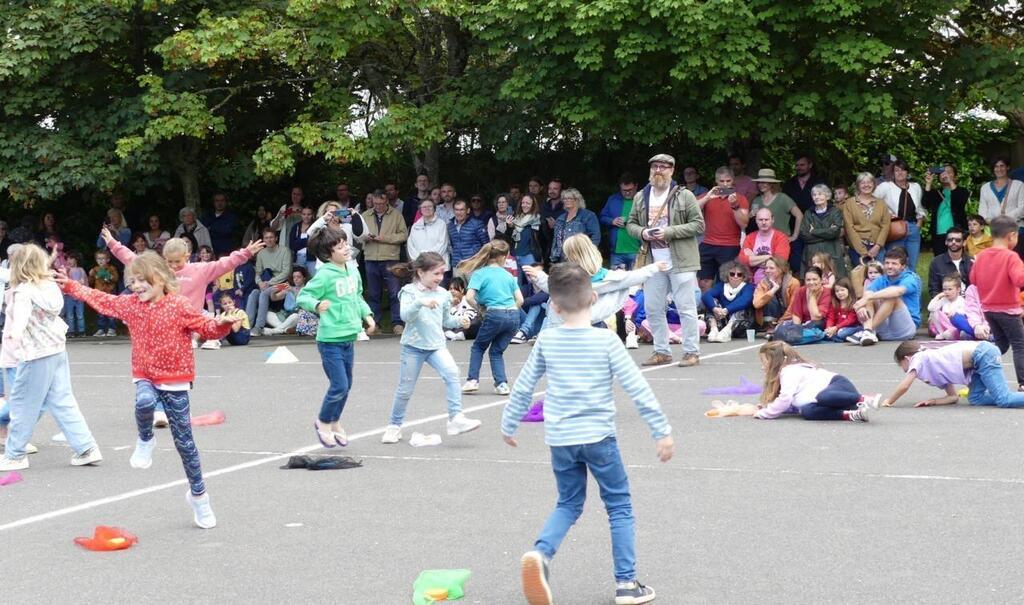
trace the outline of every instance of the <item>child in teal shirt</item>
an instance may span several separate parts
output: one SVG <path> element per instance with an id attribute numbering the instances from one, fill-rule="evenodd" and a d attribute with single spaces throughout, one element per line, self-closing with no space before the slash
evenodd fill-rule
<path id="1" fill-rule="evenodd" d="M 329 383 L 319 414 L 314 426 L 318 439 L 324 447 L 346 446 L 348 442 L 346 433 L 340 425 L 340 418 L 351 387 L 354 358 L 354 343 L 365 322 L 367 334 L 372 334 L 376 328 L 371 310 L 363 298 L 361 281 L 357 269 L 351 262 L 351 251 L 343 231 L 324 229 L 309 240 L 307 246 L 324 264 L 298 294 L 297 305 L 320 316 L 317 338 L 317 345 Z"/>

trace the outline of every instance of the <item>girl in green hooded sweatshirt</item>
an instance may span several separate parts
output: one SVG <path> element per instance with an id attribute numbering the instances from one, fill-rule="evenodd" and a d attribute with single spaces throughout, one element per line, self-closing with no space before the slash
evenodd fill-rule
<path id="1" fill-rule="evenodd" d="M 317 338 L 317 346 L 329 384 L 314 426 L 318 439 L 324 447 L 346 446 L 348 442 L 346 433 L 340 425 L 340 418 L 351 388 L 354 357 L 354 342 L 365 324 L 367 333 L 372 334 L 376 328 L 372 312 L 362 296 L 362 284 L 355 264 L 351 259 L 351 250 L 343 231 L 324 229 L 309 239 L 306 247 L 324 264 L 298 294 L 297 305 L 320 316 Z"/>

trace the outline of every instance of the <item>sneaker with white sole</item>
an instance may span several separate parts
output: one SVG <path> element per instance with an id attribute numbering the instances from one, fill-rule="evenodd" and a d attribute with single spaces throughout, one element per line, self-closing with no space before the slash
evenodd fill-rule
<path id="1" fill-rule="evenodd" d="M 548 559 L 539 551 L 529 551 L 521 557 L 521 579 L 523 594 L 529 605 L 552 605 L 552 595 L 549 584 Z"/>
<path id="2" fill-rule="evenodd" d="M 71 459 L 70 464 L 73 466 L 98 465 L 103 459 L 101 452 L 97 446 L 93 446 L 83 453 L 74 455 Z"/>
<path id="3" fill-rule="evenodd" d="M 163 411 L 158 410 L 154 412 L 154 428 L 166 428 L 169 426 L 169 422 L 166 413 Z"/>
<path id="4" fill-rule="evenodd" d="M 35 454 L 39 452 L 39 448 L 31 443 L 27 443 L 24 447 L 25 454 Z"/>
<path id="5" fill-rule="evenodd" d="M 482 421 L 475 419 L 469 419 L 461 412 L 447 421 L 447 435 L 453 436 L 472 431 L 478 428 L 482 425 Z"/>
<path id="6" fill-rule="evenodd" d="M 455 332 L 451 330 L 446 330 L 445 329 L 444 334 L 447 340 L 455 340 Z"/>
<path id="7" fill-rule="evenodd" d="M 369 335 L 367 334 L 365 330 L 361 330 L 358 334 L 357 337 L 357 341 L 369 341 L 370 339 Z"/>
<path id="8" fill-rule="evenodd" d="M 503 382 L 495 386 L 495 393 L 499 395 L 510 395 L 510 388 L 507 383 Z"/>
<path id="9" fill-rule="evenodd" d="M 221 344 L 219 340 L 206 340 L 200 347 L 201 349 L 206 350 L 218 350 L 221 348 Z"/>
<path id="10" fill-rule="evenodd" d="M 639 344 L 638 337 L 636 333 L 627 334 L 625 341 L 625 347 L 628 349 L 638 349 Z"/>
<path id="11" fill-rule="evenodd" d="M 106 335 L 108 337 L 116 337 L 117 333 L 115 329 L 112 328 L 107 330 Z"/>
<path id="12" fill-rule="evenodd" d="M 61 432 L 56 434 L 51 437 L 51 441 L 56 442 L 66 443 L 67 439 L 63 432 Z"/>
<path id="13" fill-rule="evenodd" d="M 479 390 L 479 380 L 467 380 L 462 387 L 461 390 L 464 393 L 471 393 L 475 392 Z"/>
<path id="14" fill-rule="evenodd" d="M 859 405 L 862 405 L 870 409 L 875 410 L 879 410 L 882 396 L 880 393 L 876 393 L 876 394 L 868 396 L 862 396 L 862 399 Z"/>
<path id="15" fill-rule="evenodd" d="M 635 580 L 631 582 L 617 583 L 616 586 L 615 605 L 638 605 L 648 603 L 657 598 L 653 587 L 643 585 Z"/>
<path id="16" fill-rule="evenodd" d="M 459 331 L 455 331 L 454 333 L 453 331 L 453 336 L 450 340 L 457 341 L 464 341 L 466 340 L 466 336 L 464 332 Z"/>
<path id="17" fill-rule="evenodd" d="M 187 499 L 193 511 L 195 525 L 200 528 L 205 529 L 211 529 L 215 527 L 217 522 L 210 503 L 209 493 L 205 493 L 200 496 L 196 497 L 190 491 L 186 493 Z"/>
<path id="18" fill-rule="evenodd" d="M 93 337 L 106 337 L 107 334 L 105 330 L 99 329 L 101 330 L 96 330 L 98 331 L 93 334 Z"/>
<path id="19" fill-rule="evenodd" d="M 846 338 L 846 342 L 857 345 L 860 345 L 866 331 L 860 330 L 851 335 Z"/>
<path id="20" fill-rule="evenodd" d="M 850 410 L 846 412 L 847 418 L 848 420 L 858 422 L 869 422 L 869 408 L 868 408 L 862 404 L 858 404 L 857 410 Z"/>
<path id="21" fill-rule="evenodd" d="M 25 470 L 25 469 L 29 468 L 29 463 L 27 455 L 19 458 L 0 457 L 0 472 L 15 471 Z"/>
<path id="22" fill-rule="evenodd" d="M 155 438 L 148 441 L 137 439 L 135 449 L 130 458 L 130 467 L 138 469 L 147 469 L 151 467 L 153 451 L 155 446 Z"/>
<path id="23" fill-rule="evenodd" d="M 526 335 L 521 331 L 517 331 L 510 341 L 510 344 L 521 344 L 525 343 L 528 339 Z"/>
<path id="24" fill-rule="evenodd" d="M 874 331 L 870 330 L 865 330 L 859 344 L 862 346 L 870 346 L 876 344 L 878 340 L 877 336 Z"/>
<path id="25" fill-rule="evenodd" d="M 380 441 L 384 444 L 395 444 L 402 440 L 401 426 L 397 425 L 388 425 L 385 430 Z"/>

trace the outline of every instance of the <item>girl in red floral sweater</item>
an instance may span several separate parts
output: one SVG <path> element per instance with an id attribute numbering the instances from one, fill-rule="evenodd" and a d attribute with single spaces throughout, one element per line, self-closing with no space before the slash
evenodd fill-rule
<path id="1" fill-rule="evenodd" d="M 845 277 L 836 281 L 832 291 L 832 300 L 826 324 L 825 334 L 831 340 L 838 342 L 845 342 L 846 337 L 862 329 L 856 311 L 853 307 L 854 300 L 853 285 L 850 279 Z"/>
<path id="2" fill-rule="evenodd" d="M 151 466 L 154 446 L 153 415 L 158 400 L 165 407 L 176 449 L 181 457 L 190 486 L 188 500 L 193 509 L 195 525 L 205 529 L 213 528 L 216 523 L 202 475 L 198 451 L 192 435 L 188 393 L 195 374 L 191 335 L 193 331 L 207 339 L 219 339 L 229 334 L 236 319 L 208 319 L 184 297 L 178 294 L 179 286 L 166 261 L 155 253 L 149 251 L 135 257 L 127 268 L 125 281 L 134 295 L 116 296 L 91 289 L 69 279 L 61 272 L 57 280 L 66 294 L 85 302 L 99 313 L 122 320 L 128 328 L 132 341 L 132 374 L 136 387 L 135 414 L 139 437 L 129 463 L 134 468 L 146 469 Z"/>

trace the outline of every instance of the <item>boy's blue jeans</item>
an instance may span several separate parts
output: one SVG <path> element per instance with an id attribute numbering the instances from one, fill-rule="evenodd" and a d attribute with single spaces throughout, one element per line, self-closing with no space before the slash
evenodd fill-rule
<path id="1" fill-rule="evenodd" d="M 400 426 L 403 422 L 408 404 L 424 363 L 429 364 L 441 377 L 445 385 L 448 416 L 453 417 L 462 410 L 458 368 L 450 352 L 445 348 L 434 350 L 426 350 L 402 344 L 399 383 L 395 393 L 389 423 Z"/>
<path id="2" fill-rule="evenodd" d="M 321 423 L 329 424 L 339 420 L 347 400 L 352 382 L 354 355 L 354 342 L 318 342 L 317 346 L 321 357 L 323 369 L 329 381 L 329 387 L 323 399 L 318 418 Z"/>
<path id="3" fill-rule="evenodd" d="M 105 330 L 116 329 L 116 322 L 115 318 L 106 316 L 101 314 L 97 314 L 97 330 Z"/>
<path id="4" fill-rule="evenodd" d="M 485 315 L 471 349 L 471 355 L 468 376 L 468 380 L 479 380 L 480 371 L 484 352 L 489 350 L 489 359 L 493 378 L 495 386 L 507 382 L 503 354 L 520 325 L 519 309 L 488 309 Z"/>
<path id="5" fill-rule="evenodd" d="M 84 302 L 66 295 L 64 297 L 64 320 L 68 327 L 68 333 L 85 334 L 84 308 Z"/>
<path id="6" fill-rule="evenodd" d="M 615 437 L 610 436 L 598 442 L 584 445 L 551 446 L 552 465 L 559 495 L 556 507 L 549 517 L 535 543 L 535 548 L 549 558 L 553 557 L 569 529 L 576 521 L 582 512 L 586 496 L 587 476 L 588 470 L 595 478 L 609 518 L 610 525 L 615 577 L 617 582 L 628 582 L 635 579 L 635 529 L 628 480 Z"/>
<path id="7" fill-rule="evenodd" d="M 67 354 L 63 352 L 26 362 L 19 366 L 9 398 L 11 420 L 6 445 L 6 456 L 14 460 L 25 455 L 25 446 L 30 439 L 41 412 L 46 411 L 50 413 L 67 439 L 68 445 L 78 454 L 85 453 L 96 444 L 72 392 Z"/>
<path id="8" fill-rule="evenodd" d="M 972 355 L 973 368 L 973 376 L 969 387 L 968 402 L 972 405 L 995 406 L 1007 408 L 1017 408 L 1024 407 L 1024 392 L 1010 391 L 1007 386 L 1000 361 L 1001 356 L 998 347 L 988 342 L 980 342 Z"/>

